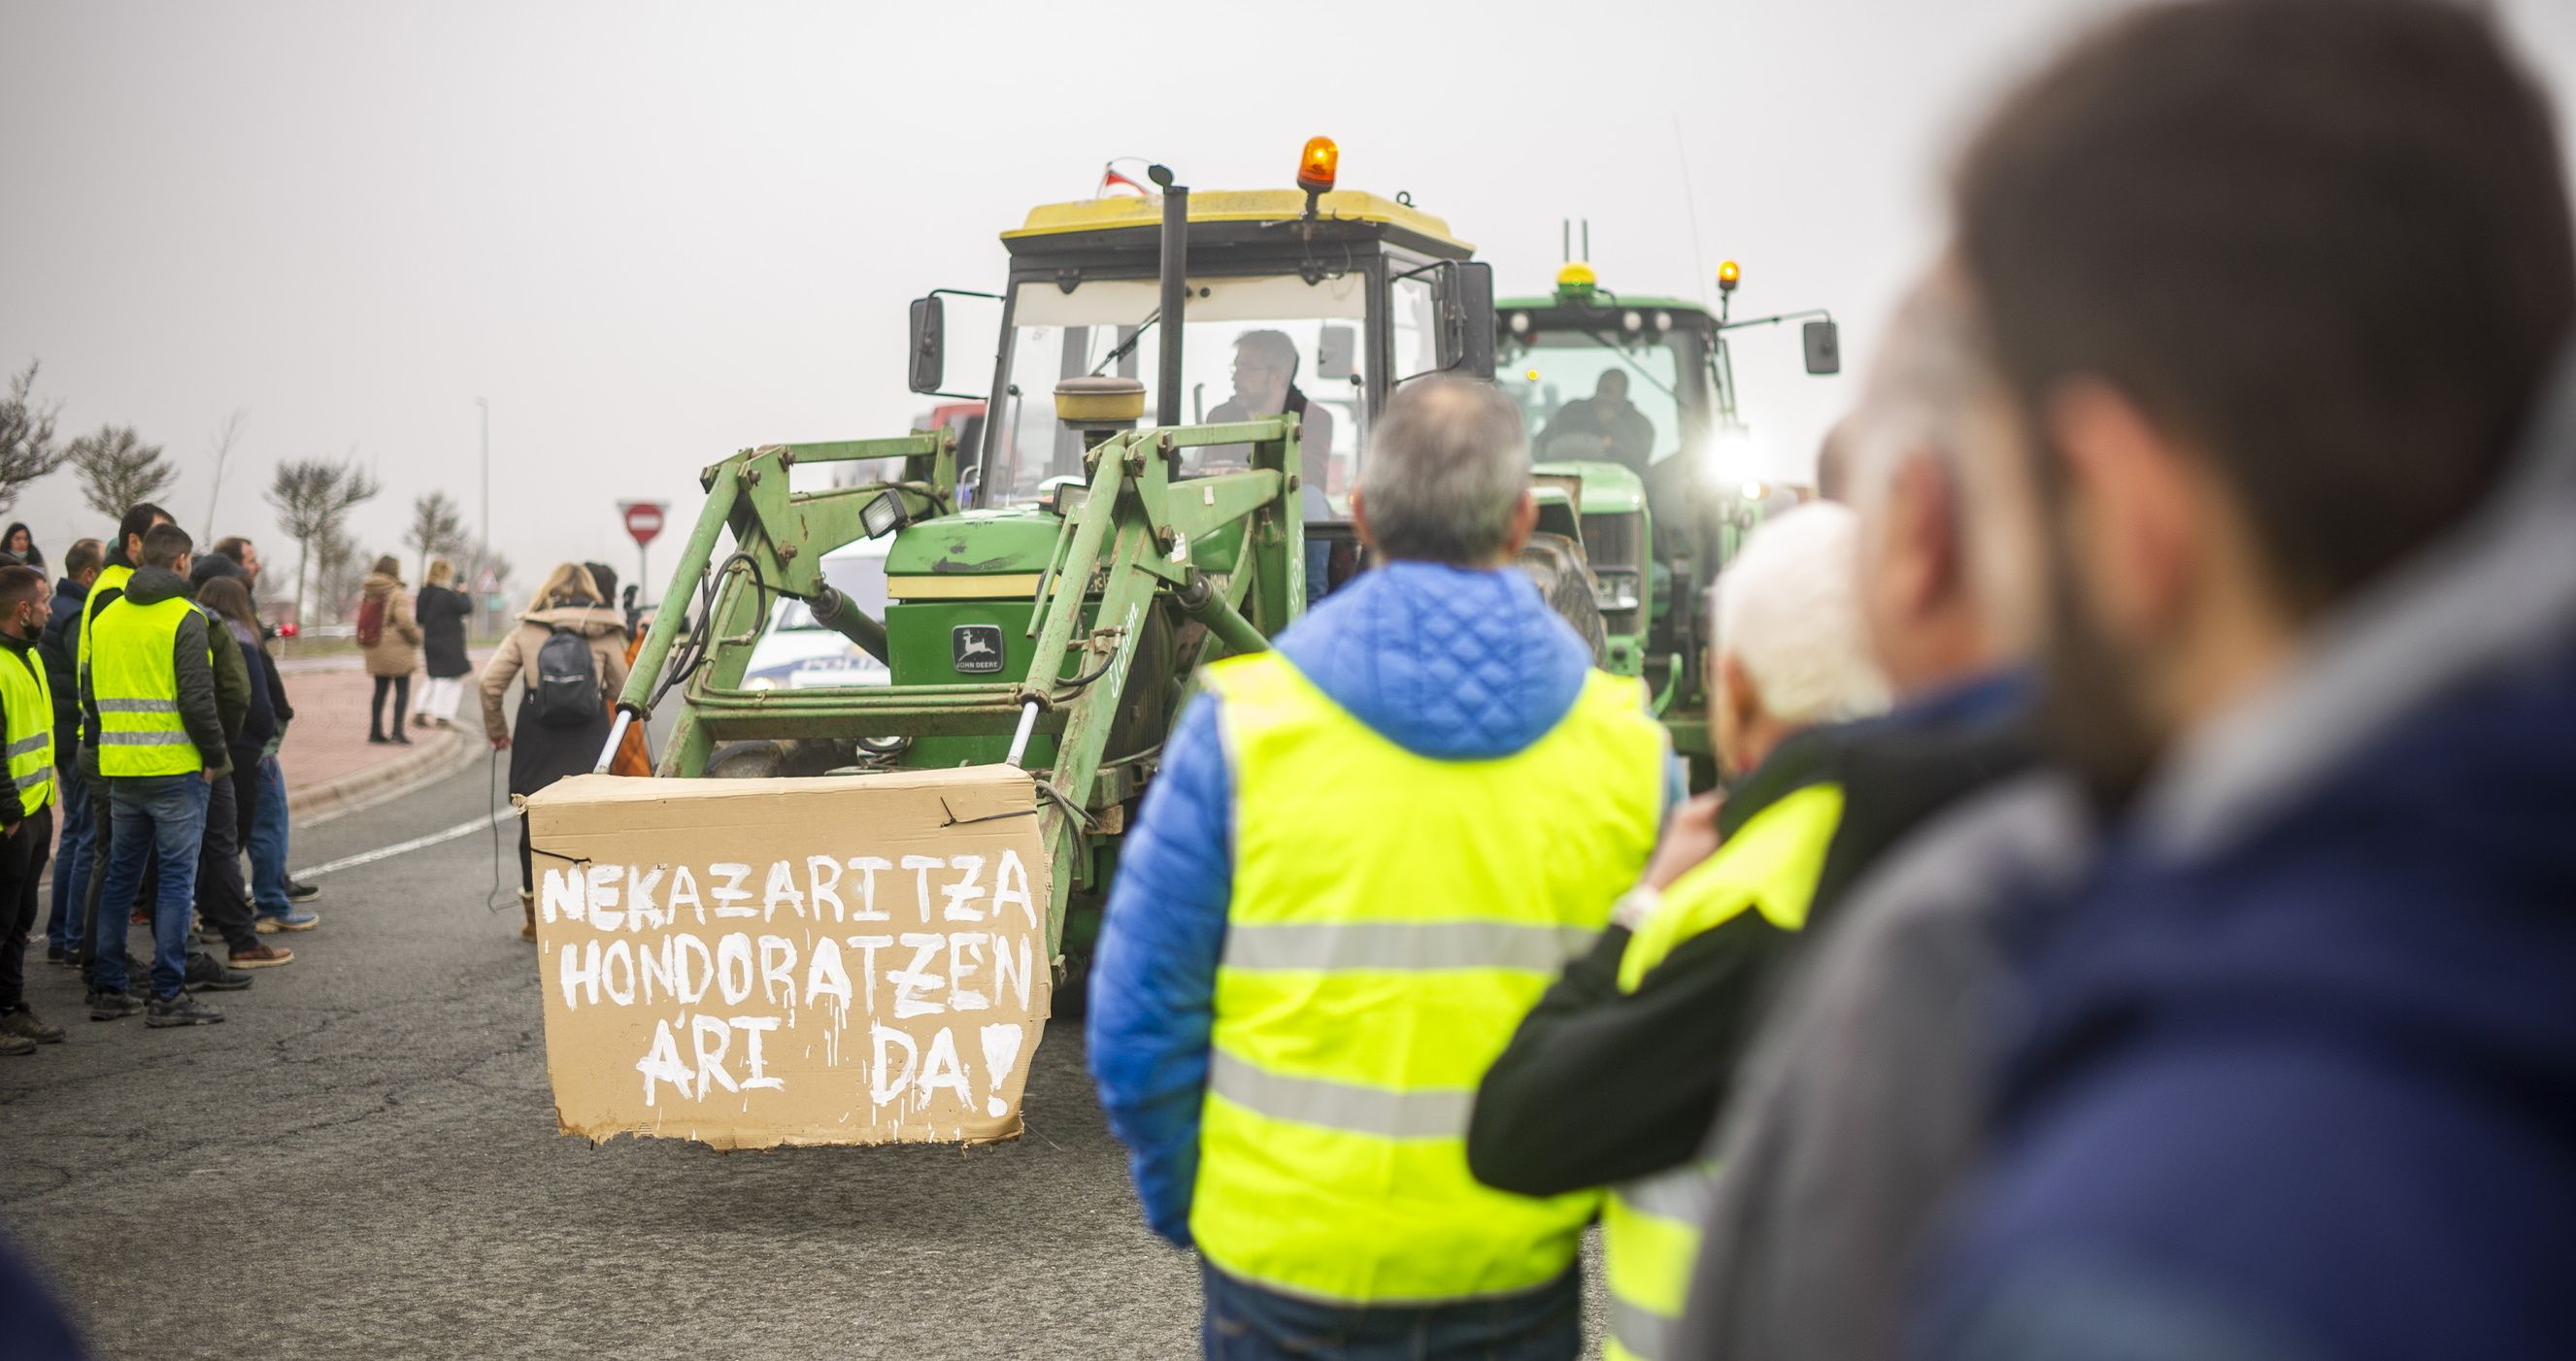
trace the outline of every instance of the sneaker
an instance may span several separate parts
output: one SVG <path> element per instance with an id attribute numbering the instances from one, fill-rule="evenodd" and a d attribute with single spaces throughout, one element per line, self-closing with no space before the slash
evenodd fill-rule
<path id="1" fill-rule="evenodd" d="M 78 961 L 75 953 L 60 947 L 49 946 L 45 957 L 49 964 L 68 967 L 77 967 Z"/>
<path id="2" fill-rule="evenodd" d="M 113 1021 L 137 1014 L 145 1010 L 145 1003 L 123 991 L 92 989 L 87 996 L 90 1019 L 94 1021 Z"/>
<path id="3" fill-rule="evenodd" d="M 317 887 L 290 879 L 286 880 L 286 896 L 292 902 L 301 902 L 308 901 L 318 896 L 320 891 Z"/>
<path id="4" fill-rule="evenodd" d="M 408 735 L 398 729 L 386 740 L 392 744 L 411 745 L 411 740 Z"/>
<path id="5" fill-rule="evenodd" d="M 60 1043 L 65 1039 L 65 1033 L 61 1028 L 48 1023 L 30 1007 L 22 1005 L 0 1017 L 0 1033 L 40 1044 Z"/>
<path id="6" fill-rule="evenodd" d="M 411 721 L 414 727 L 428 727 L 433 722 L 429 715 L 422 714 L 415 714 Z"/>
<path id="7" fill-rule="evenodd" d="M 249 975 L 226 967 L 208 954 L 194 953 L 189 956 L 184 976 L 185 986 L 211 991 L 243 990 L 249 988 L 253 981 Z"/>
<path id="8" fill-rule="evenodd" d="M 29 1055 L 35 1053 L 38 1047 L 37 1042 L 19 1036 L 0 1033 L 0 1057 L 9 1057 Z"/>
<path id="9" fill-rule="evenodd" d="M 379 733 L 371 733 L 367 740 L 371 744 L 389 744 L 392 739 L 386 737 Z"/>
<path id="10" fill-rule="evenodd" d="M 284 912 L 261 912 L 254 923 L 255 932 L 265 934 L 310 930 L 319 924 L 318 913 L 290 909 Z"/>
<path id="11" fill-rule="evenodd" d="M 233 949 L 229 955 L 229 964 L 236 969 L 244 969 L 277 966 L 291 962 L 295 956 L 291 949 L 271 946 L 264 943 L 257 943 L 245 949 Z"/>
<path id="12" fill-rule="evenodd" d="M 183 992 L 171 998 L 155 998 L 149 1003 L 145 1024 L 151 1028 L 167 1028 L 221 1023 L 226 1018 L 218 1009 L 198 1001 L 190 993 Z"/>

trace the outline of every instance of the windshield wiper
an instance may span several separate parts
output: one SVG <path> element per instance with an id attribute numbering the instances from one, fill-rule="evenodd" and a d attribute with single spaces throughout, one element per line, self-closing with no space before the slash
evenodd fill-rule
<path id="1" fill-rule="evenodd" d="M 1091 372 L 1090 376 L 1100 376 L 1108 367 L 1131 354 L 1143 337 L 1159 321 L 1159 307 L 1144 319 L 1126 339 L 1113 348 Z"/>

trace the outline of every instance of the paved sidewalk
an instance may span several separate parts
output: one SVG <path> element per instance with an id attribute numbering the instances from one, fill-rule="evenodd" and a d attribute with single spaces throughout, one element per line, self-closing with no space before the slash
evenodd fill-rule
<path id="1" fill-rule="evenodd" d="M 453 732 L 405 724 L 412 745 L 371 743 L 367 740 L 374 680 L 356 667 L 352 665 L 294 671 L 282 676 L 296 714 L 280 753 L 290 799 L 299 818 L 458 764 L 481 745 L 480 701 L 470 675 Z M 412 700 L 420 699 L 425 677 L 412 676 Z M 391 696 L 387 696 L 386 721 L 391 722 Z"/>

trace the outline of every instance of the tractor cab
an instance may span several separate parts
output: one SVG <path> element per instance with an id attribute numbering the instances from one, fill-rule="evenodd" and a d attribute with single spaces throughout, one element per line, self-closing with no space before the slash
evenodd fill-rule
<path id="1" fill-rule="evenodd" d="M 1679 751 L 1692 759 L 1695 787 L 1714 782 L 1702 661 L 1709 634 L 1705 595 L 1715 575 L 1762 516 L 1803 499 L 1804 490 L 1751 479 L 1729 459 L 1748 433 L 1737 412 L 1728 336 L 1733 331 L 1811 317 L 1804 333 L 1809 373 L 1830 374 L 1839 369 L 1838 336 L 1831 318 L 1820 312 L 1736 320 L 1729 310 L 1741 273 L 1732 260 L 1720 267 L 1718 308 L 1668 295 L 1622 295 L 1602 286 L 1590 264 L 1569 261 L 1549 295 L 1503 299 L 1496 310 L 1496 381 L 1522 408 L 1541 480 L 1570 484 L 1579 513 L 1580 539 L 1607 634 L 1606 667 L 1645 678 Z"/>
<path id="2" fill-rule="evenodd" d="M 1036 207 L 1004 240 L 1010 264 L 1000 302 L 1000 334 L 978 446 L 960 451 L 960 503 L 985 508 L 1030 505 L 1086 472 L 1084 432 L 1058 419 L 1053 396 L 1069 378 L 1124 378 L 1143 384 L 1146 410 L 1139 427 L 1226 425 L 1289 414 L 1299 423 L 1298 501 L 1306 525 L 1308 597 L 1320 597 L 1358 570 L 1348 506 L 1378 413 L 1401 382 L 1436 372 L 1491 375 L 1491 273 L 1440 219 L 1396 198 L 1333 187 L 1339 152 L 1320 138 L 1308 148 L 1295 189 L 1187 192 L 1185 240 L 1171 242 L 1162 196 L 1120 195 Z M 1251 467 L 1250 444 L 1186 449 L 1171 471 L 1178 481 Z M 915 390 L 938 392 L 946 366 L 920 362 L 926 346 L 936 347 L 938 294 L 916 306 Z M 1168 315 L 1163 260 L 1174 254 L 1186 259 L 1176 316 Z"/>

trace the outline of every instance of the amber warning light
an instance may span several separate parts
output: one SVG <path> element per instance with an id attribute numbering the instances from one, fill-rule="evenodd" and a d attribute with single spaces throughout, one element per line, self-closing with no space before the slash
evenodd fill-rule
<path id="1" fill-rule="evenodd" d="M 1721 291 L 1730 293 L 1735 290 L 1740 280 L 1740 270 L 1737 262 L 1729 260 L 1722 262 L 1717 275 L 1717 281 Z"/>
<path id="2" fill-rule="evenodd" d="M 1317 136 L 1308 140 L 1302 157 L 1296 183 L 1298 187 L 1312 194 L 1327 192 L 1334 188 L 1338 166 L 1338 146 L 1328 137 Z"/>

